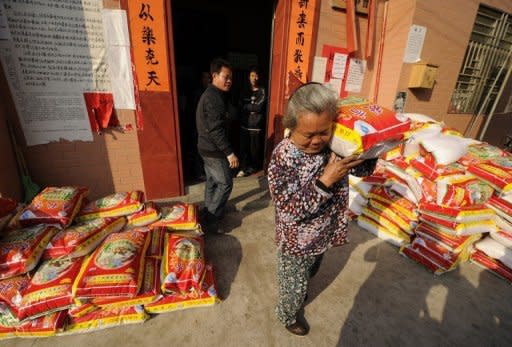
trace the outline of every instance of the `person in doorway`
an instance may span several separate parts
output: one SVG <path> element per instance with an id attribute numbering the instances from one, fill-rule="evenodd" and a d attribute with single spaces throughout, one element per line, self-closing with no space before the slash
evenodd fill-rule
<path id="1" fill-rule="evenodd" d="M 198 135 L 198 151 L 203 160 L 206 177 L 205 190 L 205 207 L 202 218 L 206 230 L 212 232 L 223 232 L 219 225 L 219 220 L 223 217 L 228 199 L 232 190 L 233 184 L 231 169 L 237 168 L 239 164 L 238 159 L 233 151 L 227 135 L 228 128 L 227 101 L 227 93 L 230 89 L 232 84 L 232 69 L 230 63 L 222 59 L 214 59 L 211 64 L 210 70 L 212 82 L 200 97 L 196 112 L 196 123 Z"/>
<path id="2" fill-rule="evenodd" d="M 291 130 L 289 136 L 281 141 L 274 149 L 268 171 L 269 188 L 275 208 L 276 232 L 276 241 L 278 248 L 278 303 L 276 309 L 278 320 L 292 333 L 298 335 L 306 335 L 310 329 L 299 313 L 305 300 L 309 281 L 318 271 L 323 255 L 330 247 L 339 246 L 345 243 L 348 223 L 348 173 L 360 176 L 372 174 L 377 160 L 359 160 L 354 156 L 343 158 L 337 156 L 327 147 L 333 132 L 333 122 L 336 117 L 336 95 L 326 87 L 318 83 L 308 83 L 298 88 L 289 99 L 283 122 L 284 127 Z"/>
<path id="3" fill-rule="evenodd" d="M 259 85 L 259 71 L 257 67 L 252 67 L 249 69 L 248 82 L 242 91 L 240 97 L 239 105 L 240 115 L 240 145 L 241 169 L 237 175 L 237 177 L 247 176 L 260 169 L 262 160 L 262 143 L 264 120 L 264 116 L 266 104 L 266 96 L 265 89 Z"/>

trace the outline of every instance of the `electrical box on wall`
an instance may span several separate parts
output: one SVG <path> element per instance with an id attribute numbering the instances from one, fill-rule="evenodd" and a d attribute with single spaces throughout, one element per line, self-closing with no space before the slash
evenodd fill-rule
<path id="1" fill-rule="evenodd" d="M 409 81 L 408 88 L 419 88 L 432 89 L 437 75 L 438 66 L 429 64 L 416 64 L 412 66 L 411 73 Z"/>

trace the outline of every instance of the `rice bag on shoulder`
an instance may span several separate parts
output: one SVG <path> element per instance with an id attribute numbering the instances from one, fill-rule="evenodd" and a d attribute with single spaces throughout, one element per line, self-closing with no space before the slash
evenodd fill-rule
<path id="1" fill-rule="evenodd" d="M 388 150 L 398 145 L 403 138 L 404 133 L 410 129 L 410 120 L 402 115 L 367 101 L 344 101 L 339 109 L 339 115 L 335 123 L 335 129 L 330 144 L 330 148 L 339 155 L 344 157 L 356 154 L 360 155 L 371 151 L 371 154 L 365 158 L 376 158 Z"/>

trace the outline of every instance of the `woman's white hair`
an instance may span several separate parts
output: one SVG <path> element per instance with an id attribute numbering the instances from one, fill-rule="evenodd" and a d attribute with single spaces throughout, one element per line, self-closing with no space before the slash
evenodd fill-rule
<path id="1" fill-rule="evenodd" d="M 298 119 L 303 115 L 309 113 L 319 115 L 325 112 L 331 116 L 332 120 L 335 120 L 337 115 L 336 108 L 337 98 L 334 92 L 320 83 L 307 83 L 296 90 L 289 99 L 286 111 L 283 120 L 283 126 L 292 130 L 297 126 Z"/>

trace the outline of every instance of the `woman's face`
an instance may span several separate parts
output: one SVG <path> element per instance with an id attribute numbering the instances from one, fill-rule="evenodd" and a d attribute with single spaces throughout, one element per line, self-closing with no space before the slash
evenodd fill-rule
<path id="1" fill-rule="evenodd" d="M 258 73 L 254 72 L 250 72 L 249 79 L 251 86 L 255 87 L 259 84 L 258 83 L 259 78 Z"/>
<path id="2" fill-rule="evenodd" d="M 331 117 L 325 112 L 320 114 L 308 113 L 301 116 L 298 119 L 296 128 L 291 132 L 290 139 L 298 148 L 306 153 L 313 154 L 321 152 L 329 142 L 331 138 L 333 129 L 333 123 Z"/>

